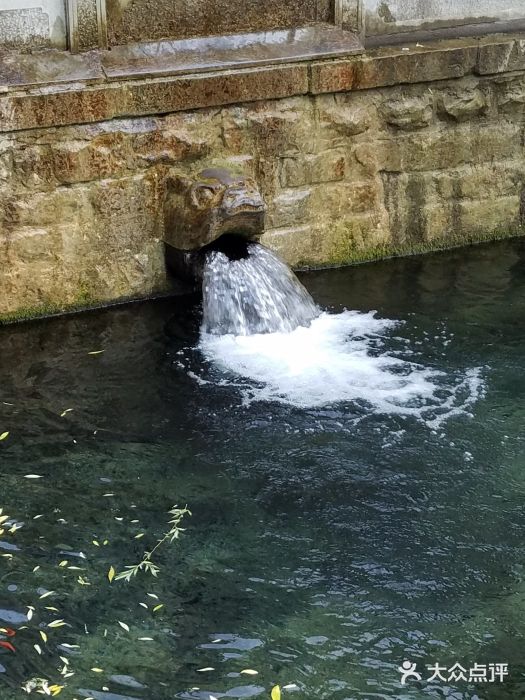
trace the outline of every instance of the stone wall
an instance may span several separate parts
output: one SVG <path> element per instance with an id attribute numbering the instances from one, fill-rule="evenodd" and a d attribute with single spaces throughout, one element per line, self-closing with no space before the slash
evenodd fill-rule
<path id="1" fill-rule="evenodd" d="M 0 4 L 0 47 L 43 47 L 50 46 L 58 48 L 66 48 L 66 17 L 65 0 L 3 0 Z"/>
<path id="2" fill-rule="evenodd" d="M 0 282 L 0 313 L 4 315 L 94 303 L 167 290 L 169 285 L 164 264 L 162 207 L 163 181 L 169 168 L 214 162 L 228 163 L 256 176 L 269 207 L 268 228 L 263 240 L 295 267 L 337 265 L 399 253 L 428 250 L 517 231 L 524 214 L 525 159 L 524 154 L 525 72 L 493 77 L 467 77 L 428 84 L 398 85 L 386 88 L 298 97 L 153 117 L 113 120 L 96 124 L 13 132 L 0 137 L 0 255 L 3 261 Z"/>
<path id="3" fill-rule="evenodd" d="M 392 34 L 400 32 L 408 32 L 420 29 L 430 29 L 484 22 L 492 22 L 498 20 L 509 20 L 525 18 L 525 9 L 522 0 L 363 0 L 364 4 L 366 31 L 367 36 L 374 36 L 380 34 Z"/>
<path id="4" fill-rule="evenodd" d="M 133 41 L 153 40 L 164 38 L 182 38 L 240 32 L 294 27 L 317 21 L 333 22 L 334 16 L 333 0 L 266 0 L 262 3 L 258 0 L 193 0 L 189 2 L 182 0 L 156 0 L 154 13 L 149 0 L 107 0 L 108 31 L 110 44 L 123 44 Z"/>

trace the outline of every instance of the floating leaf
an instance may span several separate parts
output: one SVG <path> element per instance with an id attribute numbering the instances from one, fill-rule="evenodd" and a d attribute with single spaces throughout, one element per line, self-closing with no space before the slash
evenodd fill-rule
<path id="1" fill-rule="evenodd" d="M 242 674 L 247 675 L 258 675 L 258 671 L 251 669 L 245 669 L 239 672 Z"/>
<path id="2" fill-rule="evenodd" d="M 271 695 L 271 700 L 281 700 L 281 691 L 280 686 L 277 685 L 272 688 Z"/>
<path id="3" fill-rule="evenodd" d="M 27 615 L 27 619 L 30 620 L 32 619 L 35 608 L 29 605 Z"/>
<path id="4" fill-rule="evenodd" d="M 95 667 L 94 667 L 90 670 L 96 673 L 103 673 L 103 669 Z"/>
<path id="5" fill-rule="evenodd" d="M 70 408 L 65 410 L 60 414 L 62 416 L 60 417 L 65 417 L 68 413 L 73 411 L 75 409 Z"/>
<path id="6" fill-rule="evenodd" d="M 51 628 L 57 628 L 65 625 L 66 624 L 63 619 L 57 619 L 48 624 L 48 627 Z"/>
<path id="7" fill-rule="evenodd" d="M 125 623 L 120 621 L 118 621 L 118 623 L 125 631 L 129 632 L 130 630 L 129 626 Z"/>
<path id="8" fill-rule="evenodd" d="M 153 609 L 153 612 L 157 612 L 159 610 L 164 607 L 164 604 L 158 604 L 160 605 L 156 605 Z"/>
<path id="9" fill-rule="evenodd" d="M 34 648 L 40 656 L 42 654 L 42 650 L 40 646 L 37 644 L 33 644 Z"/>
<path id="10" fill-rule="evenodd" d="M 59 694 L 62 690 L 64 686 L 62 686 L 54 684 L 54 685 L 49 686 L 49 690 L 50 690 L 53 696 L 55 696 Z"/>
<path id="11" fill-rule="evenodd" d="M 68 560 L 63 560 L 59 563 L 59 567 L 64 567 L 68 565 Z"/>
<path id="12" fill-rule="evenodd" d="M 14 653 L 16 650 L 14 646 L 9 642 L 5 641 L 0 641 L 0 647 L 6 648 L 7 649 Z"/>
<path id="13" fill-rule="evenodd" d="M 142 637 L 137 639 L 139 640 L 137 641 L 154 641 L 154 639 L 150 637 Z"/>
<path id="14" fill-rule="evenodd" d="M 44 477 L 42 475 L 32 474 L 28 474 L 27 476 L 26 474 L 24 478 L 31 479 L 39 479 Z"/>
<path id="15" fill-rule="evenodd" d="M 41 630 L 39 632 L 41 637 L 45 644 L 46 643 L 47 643 L 48 638 L 45 632 Z"/>
<path id="16" fill-rule="evenodd" d="M 93 356 L 101 354 L 105 352 L 105 350 L 97 350 L 99 351 L 94 351 L 88 352 L 88 356 L 89 355 Z"/>
<path id="17" fill-rule="evenodd" d="M 212 667 L 203 667 L 205 668 L 197 669 L 197 672 L 208 672 L 216 670 Z"/>
<path id="18" fill-rule="evenodd" d="M 97 540 L 93 540 L 92 543 L 94 546 L 99 547 L 100 547 L 100 545 L 98 541 Z"/>
<path id="19" fill-rule="evenodd" d="M 7 432 L 3 432 L 0 436 L 0 441 L 2 441 L 6 439 L 9 435 L 9 431 L 5 431 Z"/>
<path id="20" fill-rule="evenodd" d="M 0 516 L 0 524 L 1 524 L 9 519 L 9 516 L 7 515 L 2 515 L 4 516 Z"/>
<path id="21" fill-rule="evenodd" d="M 115 576 L 115 570 L 113 566 L 111 566 L 108 572 L 107 576 L 110 583 L 112 582 Z"/>

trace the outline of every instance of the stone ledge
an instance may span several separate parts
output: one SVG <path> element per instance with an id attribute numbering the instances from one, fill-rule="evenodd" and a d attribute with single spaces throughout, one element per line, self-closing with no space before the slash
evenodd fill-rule
<path id="1" fill-rule="evenodd" d="M 159 114 L 309 94 L 318 94 L 358 90 L 459 78 L 469 74 L 486 76 L 525 69 L 525 35 L 507 36 L 491 35 L 477 39 L 440 41 L 423 46 L 419 44 L 402 47 L 386 47 L 358 56 L 312 60 L 299 51 L 293 62 L 285 62 L 284 58 L 268 57 L 279 64 L 248 67 L 244 64 L 208 71 L 202 62 L 199 71 L 177 75 L 177 65 L 167 66 L 160 50 L 161 59 L 142 62 L 140 68 L 126 73 L 122 62 L 115 58 L 112 75 L 108 75 L 109 68 L 102 65 L 101 52 L 74 58 L 70 72 L 60 58 L 49 68 L 47 82 L 31 77 L 29 66 L 24 64 L 15 69 L 12 60 L 8 71 L 5 57 L 0 63 L 0 92 L 6 93 L 0 98 L 0 133 L 28 129 L 98 122 L 116 118 Z M 353 44 L 339 49 L 351 54 L 356 51 Z M 247 52 L 246 61 L 253 60 Z"/>

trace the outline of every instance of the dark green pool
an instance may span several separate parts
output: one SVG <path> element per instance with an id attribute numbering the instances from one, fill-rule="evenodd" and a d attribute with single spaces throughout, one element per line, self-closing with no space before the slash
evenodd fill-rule
<path id="1" fill-rule="evenodd" d="M 272 686 L 281 685 L 283 699 L 525 698 L 525 242 L 518 240 L 449 253 L 305 275 L 302 279 L 318 303 L 336 313 L 347 307 L 404 323 L 367 341 L 368 356 L 394 356 L 437 374 L 435 398 L 448 406 L 447 412 L 398 412 L 367 405 L 365 386 L 360 399 L 300 407 L 292 401 L 245 400 L 251 382 L 210 365 L 195 347 L 194 320 L 185 309 L 192 299 L 176 299 L 0 329 L 0 435 L 1 485 L 0 508 L 10 517 L 0 542 L 0 571 L 0 622 L 7 630 L 0 638 L 16 648 L 0 647 L 0 699 L 27 697 L 20 686 L 34 677 L 65 686 L 58 697 L 104 700 L 147 700 L 269 697 Z M 157 579 L 144 573 L 131 583 L 107 580 L 108 570 L 136 563 L 166 530 L 169 508 L 188 504 L 193 513 L 180 540 L 160 548 L 155 560 L 161 569 Z M 448 670 L 458 662 L 469 673 L 471 667 L 509 664 L 503 683 L 448 679 Z M 423 677 L 401 686 L 400 665 L 408 659 Z M 461 387 L 461 379 L 476 371 L 476 393 Z M 445 668 L 446 680 L 426 682 L 436 664 Z M 13 520 L 23 526 L 11 534 Z"/>

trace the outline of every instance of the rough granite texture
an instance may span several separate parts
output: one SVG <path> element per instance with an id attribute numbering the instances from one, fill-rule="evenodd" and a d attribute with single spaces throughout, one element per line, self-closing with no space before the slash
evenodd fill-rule
<path id="1" fill-rule="evenodd" d="M 0 319 L 157 293 L 170 289 L 164 256 L 163 204 L 166 174 L 174 167 L 191 170 L 219 163 L 255 177 L 268 206 L 267 229 L 262 240 L 296 267 L 338 265 L 395 254 L 431 250 L 518 232 L 525 216 L 525 76 L 522 53 L 494 47 L 479 52 L 477 73 L 446 80 L 350 90 L 355 74 L 351 60 L 324 63 L 334 93 L 309 94 L 153 116 L 137 116 L 87 124 L 21 130 L 0 134 Z M 368 76 L 373 83 L 377 72 L 370 66 Z M 510 64 L 513 72 L 500 72 Z"/>

